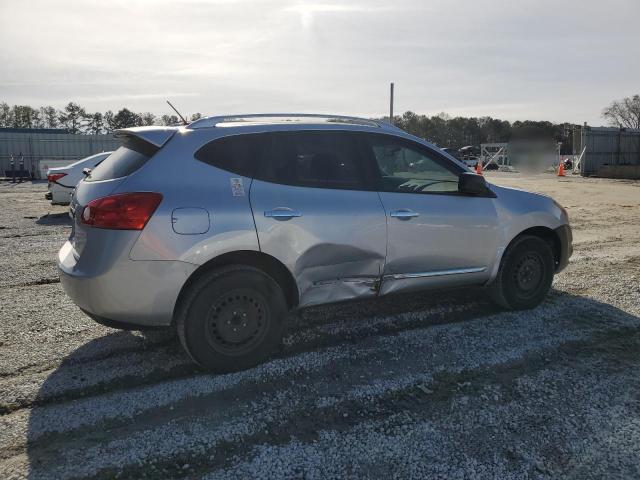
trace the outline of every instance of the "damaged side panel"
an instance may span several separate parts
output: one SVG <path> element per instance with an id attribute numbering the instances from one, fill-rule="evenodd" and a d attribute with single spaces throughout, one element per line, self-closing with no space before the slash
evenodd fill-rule
<path id="1" fill-rule="evenodd" d="M 299 306 L 309 306 L 346 300 L 364 298 L 376 296 L 379 282 L 378 277 L 353 277 L 351 278 L 341 278 L 334 280 L 322 282 L 317 282 L 306 290 L 303 299 L 304 303 Z"/>
<path id="2" fill-rule="evenodd" d="M 250 199 L 261 250 L 279 260 L 292 272 L 298 287 L 301 306 L 375 296 L 377 292 L 377 281 L 382 273 L 386 252 L 386 216 L 376 192 L 298 187 L 254 180 L 251 187 Z M 291 212 L 290 216 L 272 216 L 274 212 Z"/>
<path id="3" fill-rule="evenodd" d="M 375 286 L 381 274 L 384 257 L 379 255 L 378 251 L 359 248 L 346 244 L 332 244 L 320 243 L 310 248 L 296 263 L 294 273 L 300 293 L 300 306 L 305 306 L 373 296 L 377 293 Z"/>

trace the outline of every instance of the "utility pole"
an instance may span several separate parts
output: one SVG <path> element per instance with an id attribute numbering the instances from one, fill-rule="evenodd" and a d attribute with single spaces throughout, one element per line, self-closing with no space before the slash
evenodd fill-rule
<path id="1" fill-rule="evenodd" d="M 392 126 L 394 122 L 393 117 L 394 97 L 394 84 L 395 83 L 391 82 L 390 87 L 390 109 L 389 120 Z"/>

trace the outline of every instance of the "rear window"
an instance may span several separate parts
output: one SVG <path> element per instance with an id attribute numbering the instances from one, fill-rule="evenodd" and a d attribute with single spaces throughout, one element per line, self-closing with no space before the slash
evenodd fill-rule
<path id="1" fill-rule="evenodd" d="M 122 146 L 115 151 L 103 161 L 98 164 L 84 180 L 89 182 L 96 181 L 109 180 L 119 178 L 126 177 L 140 168 L 157 152 L 158 148 L 144 141 L 134 137 L 128 137 L 124 141 Z"/>
<path id="2" fill-rule="evenodd" d="M 67 166 L 69 168 L 75 167 L 86 163 L 88 167 L 94 167 L 101 163 L 109 154 L 101 153 L 99 154 L 93 155 L 79 160 Z"/>

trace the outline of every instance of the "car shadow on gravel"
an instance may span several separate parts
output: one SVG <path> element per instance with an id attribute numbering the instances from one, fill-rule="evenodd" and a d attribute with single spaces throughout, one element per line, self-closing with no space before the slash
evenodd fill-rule
<path id="1" fill-rule="evenodd" d="M 60 225 L 71 226 L 72 222 L 68 212 L 61 212 L 59 213 L 52 213 L 46 214 L 37 219 L 35 223 L 38 225 L 50 226 L 53 225 L 57 226 Z"/>
<path id="2" fill-rule="evenodd" d="M 169 330 L 143 332 L 116 331 L 95 339 L 73 351 L 41 384 L 29 417 L 26 448 L 29 462 L 29 478 L 48 478 L 64 456 L 63 451 L 72 443 L 78 448 L 76 432 L 72 429 L 57 431 L 55 427 L 47 424 L 53 417 L 41 407 L 65 404 L 76 399 L 96 397 L 106 393 L 132 390 L 174 379 L 205 375 L 192 365 L 182 350 L 175 336 Z M 289 333 L 294 335 L 326 325 L 344 322 L 359 328 L 357 316 L 364 316 L 364 322 L 371 322 L 370 316 L 384 317 L 380 324 L 369 330 L 363 329 L 361 341 L 379 335 L 392 335 L 398 332 L 430 328 L 435 325 L 480 320 L 501 311 L 487 302 L 483 289 L 466 289 L 433 295 L 400 295 L 371 302 L 354 302 L 304 310 L 290 321 L 302 320 L 289 328 Z M 640 332 L 640 318 L 607 304 L 591 299 L 553 290 L 544 304 L 561 309 L 559 313 L 579 326 L 603 323 L 602 331 L 618 331 L 621 325 L 632 325 Z M 87 449 L 107 443 L 133 426 L 129 423 L 106 430 L 99 423 L 92 434 L 83 433 L 82 447 Z M 345 342 L 340 333 L 320 342 L 312 341 L 302 346 L 285 347 L 277 357 L 294 357 L 302 352 L 339 346 Z M 331 424 L 327 417 L 319 412 L 314 417 L 312 428 L 317 432 L 328 430 L 348 431 L 351 420 L 342 425 Z M 474 305 L 462 317 L 446 314 L 450 305 L 463 302 Z M 249 395 L 259 401 L 269 387 L 267 382 L 248 385 Z M 122 365 L 127 362 L 135 363 L 136 368 L 105 374 L 107 370 L 117 368 L 119 355 L 123 357 Z M 640 352 L 629 352 L 616 345 L 611 347 L 614 354 L 640 356 Z M 349 357 L 335 362 L 334 368 L 347 370 L 351 367 Z M 583 311 L 593 312 L 593 319 L 573 315 L 577 303 Z M 123 464 L 126 478 L 135 478 L 141 472 Z M 408 312 L 415 314 L 420 320 L 403 324 L 402 315 Z M 103 376 L 104 382 L 86 381 L 93 376 Z M 211 452 L 206 452 L 201 460 L 207 464 Z M 69 464 L 69 476 L 74 478 L 74 466 Z M 98 477 L 111 476 L 112 472 L 99 472 Z M 499 445 L 495 445 L 496 455 L 505 450 Z M 247 452 L 255 445 L 248 444 L 241 449 Z M 351 338 L 347 343 L 357 343 L 359 338 Z M 142 404 L 136 407 L 143 413 L 146 407 Z M 177 477 L 186 476 L 188 472 L 177 472 Z M 44 425 L 46 430 L 53 433 L 41 434 Z M 208 403 L 206 408 L 215 408 L 215 404 Z M 221 400 L 227 393 L 223 391 L 219 393 Z M 175 452 L 176 459 L 180 459 L 181 452 Z M 290 432 L 290 438 L 294 438 L 297 432 Z M 128 430 L 126 434 L 133 434 L 136 430 Z M 497 326 L 495 334 L 502 335 Z M 158 423 L 165 422 L 158 416 Z"/>

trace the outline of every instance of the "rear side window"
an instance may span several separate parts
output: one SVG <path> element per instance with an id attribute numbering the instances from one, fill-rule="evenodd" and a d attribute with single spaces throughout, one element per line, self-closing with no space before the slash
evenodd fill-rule
<path id="1" fill-rule="evenodd" d="M 285 132 L 272 134 L 269 152 L 262 160 L 256 178 L 274 183 L 321 188 L 361 190 L 365 188 L 365 177 L 356 137 L 344 132 L 322 131 L 300 131 L 296 132 Z"/>
<path id="2" fill-rule="evenodd" d="M 128 137 L 124 141 L 122 146 L 97 165 L 85 179 L 87 182 L 96 181 L 109 180 L 119 178 L 126 177 L 140 168 L 157 152 L 158 148 L 144 141 L 134 137 Z"/>
<path id="3" fill-rule="evenodd" d="M 205 163 L 232 173 L 250 178 L 254 176 L 255 168 L 264 150 L 266 140 L 264 134 L 248 134 L 246 135 L 237 135 L 221 138 L 210 142 L 199 149 L 194 155 L 196 159 Z"/>

